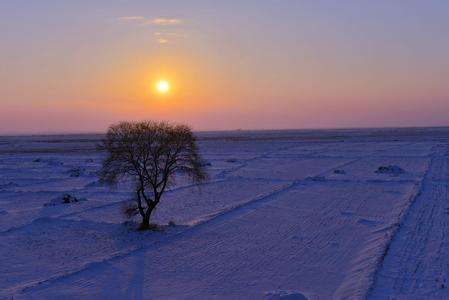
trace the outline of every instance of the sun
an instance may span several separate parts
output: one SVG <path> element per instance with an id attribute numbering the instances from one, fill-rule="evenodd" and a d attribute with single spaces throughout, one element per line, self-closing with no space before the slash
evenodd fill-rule
<path id="1" fill-rule="evenodd" d="M 158 93 L 162 94 L 166 94 L 170 89 L 170 85 L 168 81 L 164 80 L 161 80 L 156 83 L 156 89 Z"/>

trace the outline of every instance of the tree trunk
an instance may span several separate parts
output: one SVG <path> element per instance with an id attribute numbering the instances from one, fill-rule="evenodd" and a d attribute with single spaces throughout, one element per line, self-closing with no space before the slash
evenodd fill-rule
<path id="1" fill-rule="evenodd" d="M 150 218 L 149 218 L 150 216 L 146 214 L 145 213 L 142 217 L 142 222 L 140 228 L 143 229 L 148 229 L 150 227 L 150 223 L 149 222 Z"/>
<path id="2" fill-rule="evenodd" d="M 150 205 L 152 206 L 148 207 L 145 213 L 142 217 L 141 229 L 146 230 L 146 229 L 150 229 L 152 226 L 150 224 L 150 220 L 151 214 L 155 206 L 156 205 Z"/>

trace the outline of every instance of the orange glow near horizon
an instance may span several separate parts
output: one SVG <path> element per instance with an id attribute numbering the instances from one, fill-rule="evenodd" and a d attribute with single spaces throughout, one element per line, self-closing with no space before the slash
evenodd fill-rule
<path id="1" fill-rule="evenodd" d="M 449 124 L 447 79 L 449 75 L 449 66 L 443 58 L 449 47 L 449 40 L 442 40 L 446 27 L 434 27 L 433 19 L 446 22 L 442 13 L 429 17 L 426 29 L 412 22 L 415 18 L 402 18 L 403 6 L 396 4 L 397 17 L 389 4 L 375 4 L 354 7 L 348 4 L 348 10 L 338 10 L 334 18 L 329 19 L 328 8 L 316 3 L 313 19 L 301 5 L 292 3 L 298 9 L 286 9 L 271 3 L 277 9 L 263 11 L 265 4 L 256 6 L 261 10 L 250 25 L 244 12 L 239 18 L 227 4 L 218 4 L 221 17 L 203 13 L 203 9 L 192 9 L 192 4 L 181 1 L 176 5 L 141 1 L 133 8 L 128 3 L 122 6 L 131 12 L 150 11 L 155 15 L 168 14 L 168 25 L 148 24 L 139 15 L 121 16 L 122 9 L 111 4 L 111 15 L 117 15 L 119 21 L 101 14 L 85 16 L 82 4 L 76 13 L 70 6 L 57 6 L 70 17 L 69 29 L 87 33 L 74 36 L 64 34 L 58 14 L 52 14 L 52 6 L 48 4 L 44 22 L 24 5 L 11 1 L 11 18 L 2 18 L 5 43 L 0 60 L 4 66 L 0 71 L 0 132 L 102 131 L 116 121 L 150 119 L 186 123 L 199 130 L 220 129 L 236 129 L 363 127 L 438 125 Z M 377 16 L 383 11 L 392 20 L 379 27 Z M 173 18 L 185 15 L 185 9 L 192 13 L 191 19 L 174 24 Z M 432 6 L 424 4 L 416 7 L 416 18 L 423 18 L 421 9 Z M 365 18 L 344 15 L 355 10 Z M 30 35 L 37 23 L 42 26 L 36 34 Z M 19 12 L 31 14 L 25 19 Z M 160 39 L 170 40 L 161 46 Z M 297 18 L 302 11 L 305 18 Z"/>

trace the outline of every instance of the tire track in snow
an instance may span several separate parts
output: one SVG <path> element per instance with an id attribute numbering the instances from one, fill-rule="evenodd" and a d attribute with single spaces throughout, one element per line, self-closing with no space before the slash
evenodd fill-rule
<path id="1" fill-rule="evenodd" d="M 242 168 L 246 167 L 249 162 L 259 159 L 268 157 L 278 152 L 293 149 L 298 147 L 298 144 L 282 147 L 245 160 L 239 165 L 228 170 L 224 170 L 220 173 L 216 175 L 218 179 L 205 182 L 201 184 L 201 186 L 221 182 L 225 182 L 239 177 L 247 179 L 260 179 L 258 178 L 250 178 L 239 176 L 234 176 L 226 177 L 229 175 Z M 402 144 L 393 146 L 387 149 L 382 149 L 372 152 L 365 156 L 359 157 L 350 161 L 312 176 L 310 177 L 317 177 L 325 175 L 327 173 L 340 168 L 345 167 L 351 164 L 370 157 L 377 155 L 382 152 L 388 151 L 406 146 L 414 143 L 409 143 L 407 144 Z M 47 216 L 45 217 L 62 218 L 67 217 L 113 206 L 128 202 L 129 198 L 124 200 L 117 201 L 97 206 L 87 208 L 83 210 L 68 213 L 58 214 L 51 216 Z M 32 224 L 34 220 L 31 222 L 16 226 L 0 231 L 0 234 L 9 233 L 23 228 Z M 196 184 L 187 184 L 189 185 L 180 186 L 167 191 L 167 194 L 188 188 L 194 187 Z M 289 180 L 281 180 L 287 182 L 292 182 Z"/>
<path id="2" fill-rule="evenodd" d="M 431 167 L 423 182 L 422 189 L 409 210 L 397 233 L 392 240 L 384 260 L 377 273 L 376 280 L 368 296 L 373 299 L 384 299 L 389 296 L 401 299 L 411 298 L 426 298 L 449 299 L 449 258 L 447 254 L 449 250 L 449 207 L 448 186 L 449 180 L 448 153 L 440 154 L 433 156 Z"/>
<path id="3" fill-rule="evenodd" d="M 69 277 L 99 266 L 120 260 L 143 250 L 145 251 L 155 246 L 159 247 L 165 245 L 176 242 L 180 238 L 187 234 L 199 229 L 204 226 L 208 226 L 213 223 L 224 217 L 228 217 L 232 213 L 241 212 L 245 209 L 249 209 L 248 206 L 260 203 L 280 193 L 285 192 L 294 187 L 297 183 L 293 182 L 283 187 L 264 195 L 261 195 L 245 203 L 232 207 L 227 210 L 218 213 L 209 219 L 201 221 L 192 226 L 178 232 L 161 241 L 156 241 L 148 245 L 142 247 L 138 247 L 130 251 L 126 251 L 102 260 L 88 263 L 75 270 L 70 271 L 64 274 L 59 274 L 46 279 L 34 281 L 24 286 L 14 287 L 10 288 L 7 294 L 12 295 L 17 294 L 18 291 L 23 292 L 43 284 L 50 284 Z"/>
<path id="4" fill-rule="evenodd" d="M 177 239 L 188 233 L 199 229 L 204 226 L 208 226 L 215 223 L 220 222 L 224 218 L 231 218 L 255 209 L 261 205 L 266 204 L 276 199 L 278 195 L 287 192 L 298 185 L 308 181 L 307 179 L 301 179 L 288 182 L 282 187 L 263 195 L 260 195 L 244 203 L 234 206 L 223 211 L 219 212 L 211 217 L 175 234 L 167 239 L 157 243 L 158 248 L 162 244 L 175 243 Z M 59 274 L 46 279 L 37 281 L 29 284 L 25 287 L 20 287 L 20 290 L 25 291 L 43 283 L 50 284 L 59 280 L 84 271 L 90 268 L 96 267 L 105 264 L 125 258 L 141 250 L 151 248 L 151 244 L 141 247 L 128 252 L 125 252 L 97 262 L 90 262 L 82 266 L 77 270 L 71 271 L 63 275 Z M 375 151 L 369 154 L 329 168 L 313 176 L 321 176 L 336 169 L 348 166 L 361 160 L 366 159 L 383 152 L 407 146 L 410 144 L 401 144 L 387 149 L 383 149 Z M 282 148 L 265 154 L 259 157 L 249 159 L 248 161 L 254 160 L 286 149 Z M 330 214 L 336 208 L 328 203 L 325 214 Z M 325 226 L 332 219 L 324 218 L 320 226 Z M 313 238 L 304 245 L 304 248 L 309 247 L 315 239 Z M 289 147 L 284 148 L 292 148 L 297 147 L 297 145 Z M 226 180 L 230 179 L 233 177 L 225 179 Z M 317 235 L 315 238 L 319 238 Z"/>
<path id="5" fill-rule="evenodd" d="M 57 214 L 37 218 L 28 223 L 23 224 L 19 226 L 12 227 L 5 230 L 0 230 L 0 235 L 5 234 L 22 229 L 27 226 L 29 226 L 35 221 L 41 218 L 52 218 L 56 219 L 69 217 L 74 216 L 88 212 L 106 208 L 119 205 L 130 201 L 130 199 L 124 199 L 126 200 L 113 201 L 110 203 L 102 204 L 97 206 L 89 207 L 85 209 L 77 211 L 66 213 Z M 196 186 L 196 184 L 189 184 L 170 189 L 164 193 L 168 194 L 186 189 L 191 188 Z M 229 181 L 234 178 L 227 178 L 225 179 L 220 179 L 208 181 L 200 185 L 202 186 Z M 46 208 L 44 207 L 37 208 L 29 209 L 30 210 L 41 210 Z M 130 194 L 129 192 L 124 194 Z"/>
<path id="6" fill-rule="evenodd" d="M 260 195 L 244 203 L 232 207 L 223 211 L 219 212 L 209 219 L 199 222 L 192 226 L 175 234 L 168 239 L 161 242 L 157 242 L 158 247 L 162 244 L 176 242 L 176 240 L 186 234 L 195 230 L 199 230 L 203 226 L 208 226 L 219 221 L 223 218 L 231 217 L 232 214 L 239 214 L 251 210 L 256 209 L 256 207 L 264 203 L 271 201 L 277 197 L 274 197 L 291 189 L 307 180 L 308 179 L 303 180 L 299 180 L 287 182 L 284 186 L 280 188 L 263 195 Z M 145 250 L 152 247 L 147 245 L 147 246 L 138 248 L 127 252 L 122 253 L 100 261 L 94 262 L 90 262 L 76 270 L 71 271 L 64 274 L 59 274 L 43 280 L 39 280 L 21 287 L 20 290 L 25 291 L 41 284 L 50 284 L 56 281 L 84 271 L 90 268 L 105 264 L 110 262 L 119 260 L 131 255 L 141 250 Z M 361 158 L 357 158 L 326 170 L 319 173 L 315 176 L 320 176 L 321 174 L 325 174 L 337 168 L 359 161 L 360 159 L 367 158 L 375 154 L 380 151 L 377 151 Z"/>
<path id="7" fill-rule="evenodd" d="M 337 257 L 327 256 L 325 251 L 329 251 L 328 242 L 332 240 L 335 232 L 326 230 L 330 224 L 335 224 L 335 212 L 338 211 L 339 206 L 346 204 L 339 201 L 335 201 L 332 197 L 320 205 L 323 209 L 317 210 L 314 214 L 304 217 L 304 220 L 300 220 L 300 224 L 290 224 L 282 233 L 281 238 L 295 234 L 300 228 L 315 226 L 323 229 L 316 232 L 299 245 L 298 251 L 308 253 L 308 262 L 307 269 L 312 265 L 318 265 L 318 262 L 326 261 L 326 265 L 338 265 Z M 266 209 L 273 204 L 278 203 L 279 195 L 288 192 L 293 188 L 306 182 L 302 180 L 297 180 L 288 185 L 251 202 L 232 209 L 202 223 L 192 227 L 180 233 L 176 239 L 172 238 L 161 243 L 142 249 L 142 253 L 155 247 L 158 249 L 163 248 L 174 242 L 178 242 L 181 238 L 187 239 L 187 236 L 195 237 L 196 232 L 212 230 L 228 225 L 228 221 L 235 223 L 246 218 L 240 218 L 248 214 L 256 214 L 259 208 Z M 91 274 L 97 268 L 102 269 L 106 268 L 108 263 L 121 263 L 131 255 L 136 254 L 136 251 L 132 253 L 96 264 L 92 264 L 87 268 L 78 272 L 50 280 L 46 282 L 44 288 L 59 283 L 65 279 L 77 274 L 83 273 L 82 278 Z M 224 249 L 226 245 L 238 243 L 241 237 L 239 233 L 226 241 L 218 239 L 213 243 L 205 245 L 209 250 L 205 252 L 215 253 L 219 249 Z M 201 269 L 201 273 L 214 273 L 220 281 L 226 278 L 226 273 L 224 273 L 212 263 L 205 263 Z M 261 260 L 252 260 L 251 266 L 257 269 L 263 268 L 267 259 L 274 260 L 282 258 L 269 257 L 267 258 L 262 257 Z M 276 253 L 277 244 L 269 241 L 264 243 L 262 248 L 271 253 Z M 225 268 L 226 272 L 235 268 L 236 273 L 242 267 L 235 262 L 229 261 L 229 265 Z M 350 221 L 343 219 L 338 219 L 339 223 L 333 228 L 344 229 Z M 189 254 L 189 258 L 194 259 L 202 259 L 197 253 L 193 252 Z M 254 234 L 253 227 L 249 227 L 245 233 L 249 233 Z M 88 281 L 82 280 L 76 284 L 90 284 Z M 345 256 L 351 253 L 351 249 L 346 249 Z M 316 251 L 304 250 L 311 247 L 316 248 Z M 347 202 L 357 201 L 357 199 L 349 198 Z M 283 259 L 285 264 L 285 259 L 294 259 L 294 257 L 285 257 Z M 158 262 L 163 265 L 164 258 L 159 258 L 162 260 Z M 28 291 L 34 287 L 31 286 L 23 292 Z M 322 245 L 326 247 L 317 247 L 317 245 Z M 316 184 L 312 182 L 306 181 L 310 184 Z M 284 209 L 289 209 L 287 208 L 284 203 Z M 250 252 L 244 255 L 251 255 Z M 341 233 L 338 229 L 336 233 Z M 154 251 L 155 255 L 159 251 Z M 354 241 L 354 237 L 350 238 Z"/>

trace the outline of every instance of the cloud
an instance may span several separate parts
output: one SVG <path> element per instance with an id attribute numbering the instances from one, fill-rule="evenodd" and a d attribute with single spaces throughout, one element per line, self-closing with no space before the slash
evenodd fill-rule
<path id="1" fill-rule="evenodd" d="M 159 39 L 158 40 L 159 44 L 165 45 L 171 43 L 171 41 L 166 39 L 161 38 Z"/>
<path id="2" fill-rule="evenodd" d="M 156 19 L 152 19 L 149 23 L 154 25 L 163 26 L 173 25 L 177 25 L 181 23 L 181 21 L 180 19 L 172 18 L 154 18 Z"/>
<path id="3" fill-rule="evenodd" d="M 146 25 L 150 25 L 158 28 L 154 28 L 153 34 L 156 42 L 162 45 L 174 44 L 177 40 L 181 39 L 186 38 L 186 34 L 180 33 L 172 30 L 170 31 L 166 28 L 160 28 L 166 26 L 175 26 L 180 24 L 183 22 L 179 19 L 175 18 L 164 18 L 160 17 L 151 19 L 141 16 L 123 16 L 118 18 L 119 21 L 128 22 L 132 22 L 135 24 Z"/>
<path id="4" fill-rule="evenodd" d="M 181 37 L 182 35 L 176 32 L 166 31 L 158 31 L 154 32 L 154 35 L 160 37 Z"/>
<path id="5" fill-rule="evenodd" d="M 153 33 L 155 38 L 158 42 L 160 44 L 173 44 L 181 39 L 187 38 L 187 34 L 185 33 L 170 31 L 156 31 Z"/>
<path id="6" fill-rule="evenodd" d="M 118 18 L 119 21 L 137 21 L 142 23 L 143 24 L 150 25 L 163 26 L 178 25 L 182 23 L 183 22 L 179 19 L 175 18 L 162 18 L 162 17 L 150 19 L 143 16 L 123 16 Z"/>
<path id="7" fill-rule="evenodd" d="M 141 16 L 122 16 L 124 17 L 119 17 L 118 20 L 123 21 L 141 21 L 145 20 L 145 17 Z"/>

